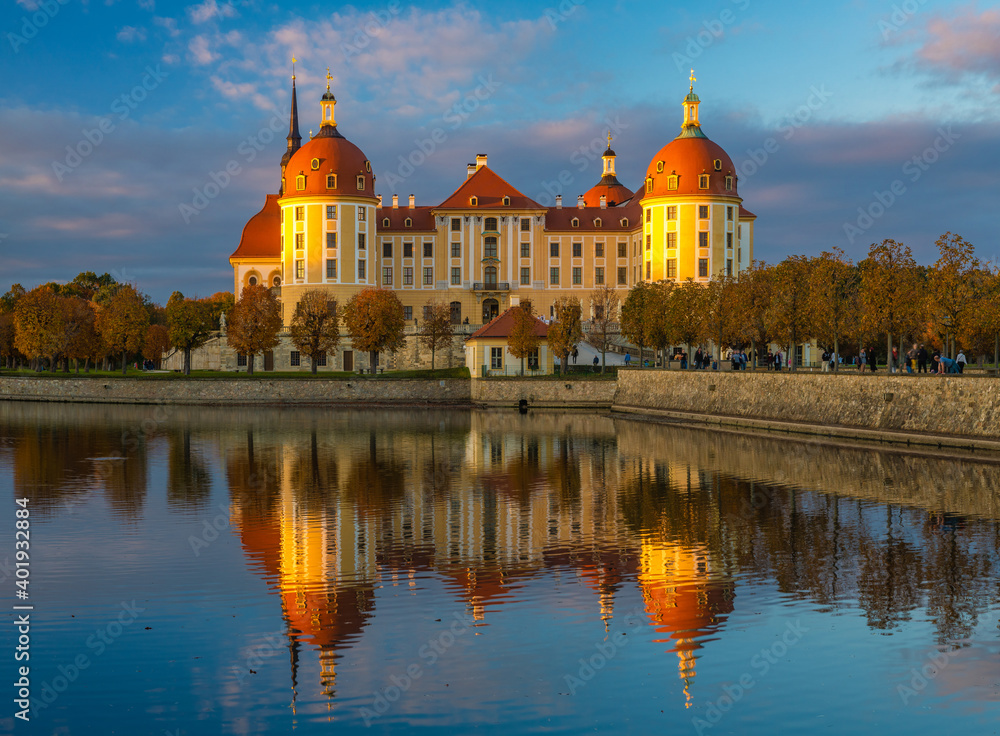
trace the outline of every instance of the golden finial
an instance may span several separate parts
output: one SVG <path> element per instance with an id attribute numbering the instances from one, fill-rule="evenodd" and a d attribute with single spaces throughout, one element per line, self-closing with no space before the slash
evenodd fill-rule
<path id="1" fill-rule="evenodd" d="M 292 78 L 293 82 L 296 78 L 295 71 L 295 65 L 297 62 L 297 60 L 293 55 L 292 60 L 292 72 L 293 70 Z"/>
<path id="2" fill-rule="evenodd" d="M 697 80 L 695 76 L 693 68 L 691 69 L 690 78 L 690 86 L 689 91 L 693 91 L 693 83 Z"/>
<path id="3" fill-rule="evenodd" d="M 330 89 L 330 82 L 332 78 L 332 76 L 330 71 L 330 67 L 327 67 L 327 72 L 326 76 L 327 82 L 327 90 L 329 93 Z"/>
<path id="4" fill-rule="evenodd" d="M 608 147 L 610 150 L 611 146 L 612 138 L 612 134 L 610 130 L 609 130 L 607 138 L 608 142 Z"/>

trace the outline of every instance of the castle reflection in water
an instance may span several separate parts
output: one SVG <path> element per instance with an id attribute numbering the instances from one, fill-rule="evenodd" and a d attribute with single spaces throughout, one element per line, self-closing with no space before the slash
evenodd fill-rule
<path id="1" fill-rule="evenodd" d="M 16 486 L 42 514 L 97 491 L 124 520 L 143 515 L 148 456 L 164 449 L 171 508 L 208 511 L 214 461 L 224 465 L 230 522 L 250 565 L 280 597 L 295 689 L 301 657 L 319 657 L 322 691 L 335 696 L 338 660 L 360 639 L 375 610 L 378 589 L 408 585 L 420 603 L 420 579 L 439 579 L 479 626 L 487 626 L 530 580 L 570 574 L 592 590 L 591 613 L 612 625 L 617 600 L 628 587 L 641 593 L 645 620 L 676 663 L 686 693 L 697 675 L 697 664 L 738 603 L 739 586 L 765 581 L 785 593 L 831 607 L 858 606 L 873 629 L 893 629 L 920 607 L 931 615 L 940 642 L 962 639 L 996 600 L 1000 466 L 968 460 L 929 457 L 688 429 L 576 414 L 411 411 L 371 412 L 356 411 L 74 407 L 50 408 L 0 404 L 5 433 L 1 451 L 11 454 Z"/>

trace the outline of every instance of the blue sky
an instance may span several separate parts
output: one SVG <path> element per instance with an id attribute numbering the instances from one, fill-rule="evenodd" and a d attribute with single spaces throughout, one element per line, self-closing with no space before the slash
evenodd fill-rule
<path id="1" fill-rule="evenodd" d="M 569 0 L 541 3 L 378 2 L 353 5 L 151 0 L 18 0 L 4 4 L 0 29 L 0 287 L 72 278 L 80 270 L 110 271 L 163 301 L 176 288 L 194 296 L 233 287 L 228 261 L 246 221 L 277 186 L 288 115 L 290 58 L 296 55 L 302 134 L 316 128 L 327 65 L 331 68 L 340 129 L 373 161 L 379 194 L 416 194 L 418 204 L 437 204 L 459 185 L 476 153 L 489 153 L 491 168 L 543 204 L 559 191 L 571 201 L 600 179 L 599 155 L 609 125 L 614 129 L 620 179 L 635 189 L 654 154 L 677 134 L 690 66 L 695 68 L 704 130 L 727 150 L 742 173 L 739 191 L 757 220 L 756 256 L 772 263 L 791 253 L 815 254 L 836 246 L 860 260 L 871 243 L 891 236 L 910 245 L 921 263 L 935 260 L 934 240 L 947 230 L 974 242 L 983 261 L 995 261 L 1000 149 L 1000 4 L 912 0 L 806 3 L 753 0 L 716 0 L 698 3 Z M 438 128 L 445 137 L 414 171 L 402 164 Z M 226 184 L 195 216 L 180 210 L 218 180 Z M 235 166 L 229 181 L 217 174 Z"/>

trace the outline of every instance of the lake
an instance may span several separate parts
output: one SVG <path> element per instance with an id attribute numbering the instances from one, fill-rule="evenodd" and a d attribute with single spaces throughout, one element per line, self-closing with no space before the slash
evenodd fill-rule
<path id="1" fill-rule="evenodd" d="M 583 733 L 768 734 L 997 733 L 1000 720 L 1000 465 L 982 457 L 959 457 L 656 424 L 583 413 L 492 411 L 279 409 L 0 403 L 0 548 L 2 589 L 11 606 L 30 605 L 30 661 L 14 662 L 15 627 L 4 636 L 5 682 L 17 682 L 16 666 L 30 664 L 31 723 L 15 720 L 17 688 L 7 690 L 0 731 L 47 734 Z M 14 572 L 16 498 L 30 511 L 30 579 L 18 589 Z"/>

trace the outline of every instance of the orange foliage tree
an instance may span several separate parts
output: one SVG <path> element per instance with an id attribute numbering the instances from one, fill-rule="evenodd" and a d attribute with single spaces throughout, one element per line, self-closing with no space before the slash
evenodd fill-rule
<path id="1" fill-rule="evenodd" d="M 428 302 L 425 306 L 421 332 L 418 340 L 422 346 L 431 351 L 432 362 L 431 369 L 435 369 L 435 355 L 437 350 L 444 349 L 450 346 L 454 338 L 454 330 L 451 323 L 451 310 L 448 304 L 441 302 Z"/>
<path id="2" fill-rule="evenodd" d="M 15 309 L 15 345 L 18 350 L 31 360 L 48 358 L 50 362 L 50 369 L 54 371 L 57 358 L 65 351 L 68 342 L 66 313 L 61 300 L 50 285 L 42 285 L 21 296 Z"/>
<path id="3" fill-rule="evenodd" d="M 533 315 L 533 306 L 530 300 L 522 299 L 512 312 L 513 326 L 507 342 L 507 349 L 513 357 L 520 359 L 521 363 L 521 374 L 524 375 L 524 360 L 538 350 L 540 340 L 536 332 L 537 321 Z"/>
<path id="4" fill-rule="evenodd" d="M 133 286 L 124 283 L 103 303 L 98 312 L 96 322 L 96 330 L 111 353 L 120 353 L 122 358 L 122 374 L 127 372 L 127 354 L 141 351 L 149 323 L 149 314 L 144 304 L 143 298 Z"/>
<path id="5" fill-rule="evenodd" d="M 259 284 L 244 286 L 239 300 L 231 310 L 227 328 L 227 344 L 239 353 L 247 357 L 247 373 L 252 376 L 255 356 L 271 350 L 279 344 L 279 335 L 282 325 L 280 306 L 271 290 Z"/>
<path id="6" fill-rule="evenodd" d="M 163 355 L 171 346 L 171 342 L 168 329 L 164 325 L 154 324 L 148 327 L 142 350 L 143 357 L 153 362 L 156 368 L 160 367 Z M 188 369 L 185 373 L 189 373 L 189 361 L 188 360 Z"/>
<path id="7" fill-rule="evenodd" d="M 377 353 L 387 351 L 394 353 L 405 346 L 403 306 L 395 293 L 389 290 L 370 287 L 354 294 L 346 305 L 344 312 L 345 324 L 351 337 L 353 347 L 358 350 L 369 353 L 370 367 L 373 375 L 376 371 Z"/>
<path id="8" fill-rule="evenodd" d="M 311 364 L 311 372 L 315 375 L 321 357 L 336 349 L 340 339 L 340 326 L 337 302 L 327 289 L 311 290 L 302 296 L 296 306 L 290 327 L 291 340 L 301 353 L 309 357 Z"/>

